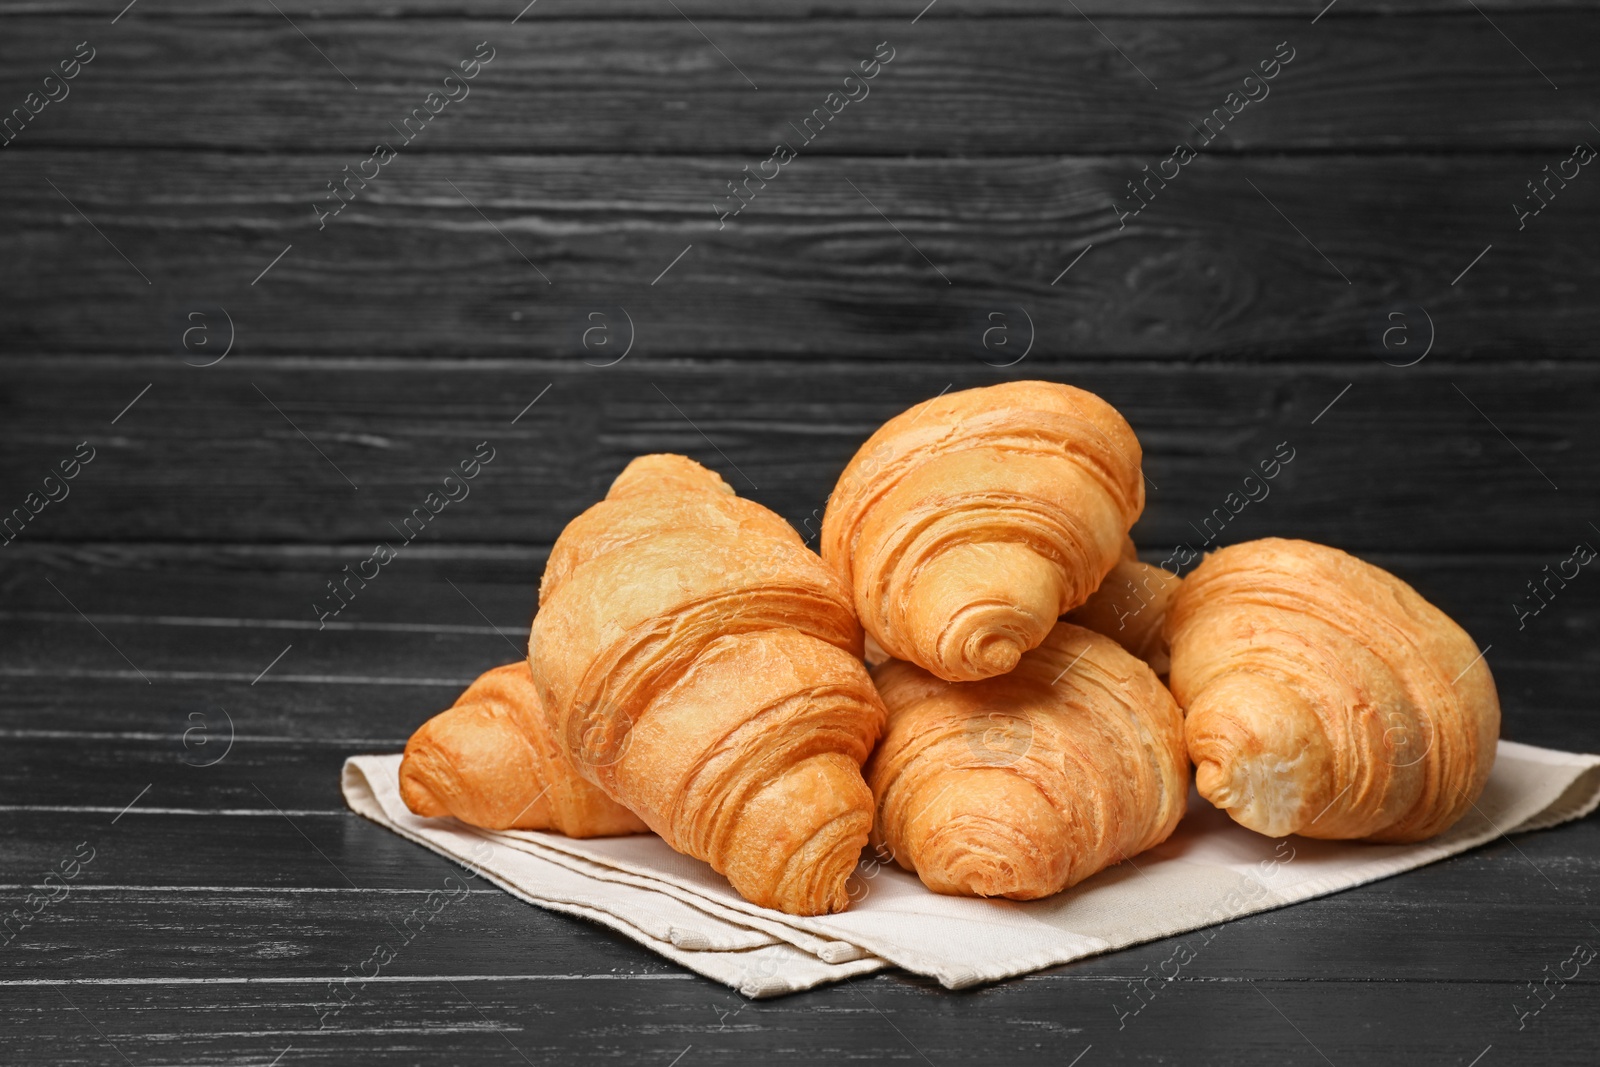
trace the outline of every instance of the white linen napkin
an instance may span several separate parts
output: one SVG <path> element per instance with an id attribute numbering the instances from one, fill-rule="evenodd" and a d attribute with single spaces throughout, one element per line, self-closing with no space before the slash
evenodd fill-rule
<path id="1" fill-rule="evenodd" d="M 398 795 L 399 754 L 348 758 L 341 777 L 344 796 L 352 810 L 481 874 L 525 901 L 601 922 L 677 963 L 753 997 L 777 996 L 893 965 L 930 977 L 953 989 L 1013 976 L 1350 888 L 1445 858 L 1509 833 L 1541 829 L 1589 814 L 1600 805 L 1600 756 L 1568 753 L 1504 741 L 1483 796 L 1453 829 L 1419 845 L 1381 845 L 1265 837 L 1240 827 L 1191 791 L 1189 811 L 1170 840 L 1045 901 L 1022 902 L 948 897 L 928 892 L 914 876 L 867 855 L 849 882 L 853 905 L 841 914 L 806 919 L 747 904 L 709 865 L 674 852 L 654 834 L 583 840 L 543 832 L 478 830 L 451 819 L 427 819 L 410 814 Z"/>

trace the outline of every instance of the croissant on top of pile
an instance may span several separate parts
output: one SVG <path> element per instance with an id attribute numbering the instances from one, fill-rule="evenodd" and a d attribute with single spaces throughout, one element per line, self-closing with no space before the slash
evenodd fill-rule
<path id="1" fill-rule="evenodd" d="M 738 495 L 715 473 L 680 455 L 642 455 L 623 469 L 604 499 L 571 521 L 555 543 L 542 580 L 526 661 L 494 668 L 410 738 L 401 770 L 401 794 L 411 811 L 491 829 L 549 830 L 578 838 L 653 831 L 675 850 L 710 863 L 749 902 L 803 916 L 846 908 L 846 881 L 870 840 L 935 892 L 1026 900 L 1051 895 L 1167 839 L 1186 808 L 1191 763 L 1200 796 L 1261 834 L 1393 842 L 1419 841 L 1449 828 L 1481 794 L 1495 758 L 1500 709 L 1490 670 L 1463 629 L 1395 576 L 1329 546 L 1270 538 L 1216 550 L 1183 579 L 1138 561 L 1128 534 L 1145 506 L 1140 444 L 1126 420 L 1100 397 L 1065 384 L 1029 380 L 941 395 L 891 418 L 846 465 L 826 507 L 818 556 L 776 513 Z"/>

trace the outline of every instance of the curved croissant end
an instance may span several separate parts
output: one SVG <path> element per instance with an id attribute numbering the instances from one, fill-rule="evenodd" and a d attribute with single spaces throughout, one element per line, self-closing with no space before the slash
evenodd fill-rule
<path id="1" fill-rule="evenodd" d="M 829 500 L 821 536 L 821 554 L 852 589 L 855 607 L 866 631 L 892 656 L 914 662 L 946 681 L 978 680 L 1011 671 L 1023 653 L 1041 643 L 1061 614 L 1085 602 L 1117 560 L 1127 532 L 1142 511 L 1144 500 L 1140 446 L 1129 425 L 1109 404 L 1087 391 L 1056 383 L 1024 381 L 951 393 L 917 405 L 881 426 L 849 462 Z"/>
<path id="2" fill-rule="evenodd" d="M 1493 677 L 1470 636 L 1395 576 L 1338 550 L 1304 541 L 1268 539 L 1230 546 L 1214 553 L 1182 581 L 1167 618 L 1173 693 L 1185 710 L 1187 743 L 1200 794 L 1245 827 L 1273 836 L 1295 833 L 1318 838 L 1414 843 L 1453 826 L 1482 792 L 1495 759 L 1500 713 Z"/>
<path id="3" fill-rule="evenodd" d="M 681 456 L 643 456 L 629 464 L 604 500 L 570 522 L 551 552 L 530 641 L 530 659 L 554 735 L 586 777 L 635 812 L 673 848 L 712 864 L 751 902 L 806 916 L 840 910 L 848 904 L 845 884 L 867 839 L 873 803 L 859 770 L 882 729 L 883 706 L 860 659 L 863 639 L 844 587 L 783 519 L 752 501 L 739 498 L 713 473 Z"/>
<path id="4" fill-rule="evenodd" d="M 463 822 L 488 829 L 552 830 L 576 838 L 639 833 L 648 829 L 637 817 L 582 778 L 552 742 L 526 660 L 486 671 L 463 693 L 452 707 L 428 720 L 408 741 L 400 772 L 400 793 L 409 810 L 424 817 L 453 816 Z"/>
<path id="5" fill-rule="evenodd" d="M 891 661 L 873 672 L 889 711 L 887 733 L 864 771 L 878 806 L 873 838 L 936 893 L 1033 899 L 1051 895 L 1168 838 L 1186 809 L 1188 768 L 1178 706 L 1150 669 L 1105 636 L 1062 622 L 1007 675 L 973 683 L 946 683 L 910 663 Z"/>
<path id="6" fill-rule="evenodd" d="M 1144 661 L 1162 678 L 1169 670 L 1170 658 L 1163 631 L 1165 616 L 1181 580 L 1165 569 L 1139 562 L 1131 540 L 1126 543 L 1124 554 L 1085 603 L 1068 614 L 1065 620 L 1111 637 L 1128 651 Z"/>

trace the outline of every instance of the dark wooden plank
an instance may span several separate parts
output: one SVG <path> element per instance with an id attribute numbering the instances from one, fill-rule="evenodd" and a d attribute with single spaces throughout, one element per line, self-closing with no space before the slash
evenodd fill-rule
<path id="1" fill-rule="evenodd" d="M 527 622 L 507 626 L 502 637 L 486 626 L 429 628 L 428 616 L 476 614 L 445 583 L 434 584 L 415 628 L 396 631 L 379 626 L 319 631 L 307 607 L 312 597 L 303 593 L 290 621 L 312 624 L 307 630 L 285 631 L 266 628 L 231 629 L 200 625 L 152 625 L 140 616 L 80 616 L 59 599 L 60 613 L 0 617 L 0 639 L 6 643 L 5 670 L 25 669 L 43 676 L 75 677 L 111 666 L 130 674 L 148 673 L 152 680 L 183 681 L 185 675 L 250 682 L 260 673 L 261 684 L 333 684 L 344 675 L 355 686 L 412 689 L 466 684 L 483 668 L 518 658 L 527 637 Z M 532 585 L 519 588 L 523 616 L 531 616 L 536 598 Z M 104 637 L 99 649 L 80 640 L 96 627 Z M 100 592 L 74 590 L 73 602 L 100 599 Z M 306 575 L 307 589 L 318 591 L 314 576 Z M 128 659 L 120 661 L 107 642 L 122 650 Z M 292 646 L 293 653 L 273 662 L 280 652 Z M 440 593 L 454 597 L 454 604 L 439 600 Z"/>
<path id="2" fill-rule="evenodd" d="M 442 21 L 421 33 L 411 21 L 333 19 L 315 22 L 315 50 L 292 24 L 266 8 L 256 18 L 128 19 L 112 31 L 28 16 L 11 19 L 0 99 L 20 102 L 83 35 L 93 39 L 95 55 L 59 103 L 48 107 L 18 135 L 12 150 L 61 145 L 346 152 L 314 190 L 383 140 L 413 152 L 464 148 L 570 154 L 625 147 L 634 152 L 742 152 L 753 165 L 781 141 L 797 142 L 796 126 L 878 48 L 892 60 L 827 127 L 805 154 L 1135 153 L 1165 157 L 1178 139 L 1200 143 L 1192 129 L 1274 55 L 1291 59 L 1242 111 L 1210 150 L 1231 152 L 1293 149 L 1482 150 L 1493 146 L 1568 152 L 1592 131 L 1560 98 L 1600 95 L 1600 77 L 1583 46 L 1597 28 L 1593 12 L 1506 14 L 1492 22 L 1477 12 L 1382 19 L 1241 18 L 1231 10 L 1214 17 L 1085 20 L 1065 7 L 1066 18 L 978 20 L 718 20 L 710 40 L 663 4 L 654 20 Z M 482 41 L 493 58 L 412 144 L 401 145 L 395 128 Z"/>
<path id="3" fill-rule="evenodd" d="M 1320 539 L 1356 552 L 1407 550 L 1556 552 L 1595 534 L 1581 505 L 1600 488 L 1595 420 L 1600 370 L 1577 365 L 1503 367 L 1437 359 L 1399 371 L 1370 358 L 1360 365 L 1261 366 L 1094 364 L 1029 360 L 1002 372 L 969 357 L 947 365 L 815 364 L 686 365 L 633 357 L 603 370 L 574 361 L 471 364 L 228 360 L 202 372 L 172 360 L 16 361 L 5 371 L 0 396 L 0 442 L 10 460 L 0 485 L 6 505 L 16 508 L 84 440 L 98 451 L 59 503 L 46 505 L 5 551 L 48 540 L 342 542 L 370 553 L 381 538 L 404 554 L 418 544 L 549 544 L 572 517 L 598 499 L 632 455 L 661 451 L 687 452 L 721 471 L 738 490 L 772 507 L 810 537 L 844 462 L 885 418 L 940 391 L 1029 376 L 1073 382 L 1117 404 L 1143 439 L 1149 504 L 1136 536 L 1153 546 L 1188 541 L 1199 546 L 1244 477 L 1283 446 L 1294 455 L 1262 500 L 1223 528 L 1227 541 L 1272 534 Z M 496 456 L 408 547 L 399 526 L 485 440 Z M 326 578 L 303 590 L 308 605 Z"/>
<path id="4" fill-rule="evenodd" d="M 1597 999 L 1590 987 L 1574 987 L 1525 1033 L 1506 1032 L 1514 989 L 1505 984 L 1396 987 L 1385 983 L 1178 982 L 1119 1034 L 1111 1006 L 1126 984 L 1106 981 L 1021 983 L 971 994 L 951 995 L 899 977 L 880 977 L 773 1002 L 746 1003 L 704 981 L 404 983 L 383 987 L 345 1012 L 337 1029 L 319 1032 L 308 1004 L 313 992 L 297 987 L 69 987 L 70 1005 L 54 989 L 23 990 L 2 1009 L 21 1056 L 62 1065 L 121 1063 L 106 1038 L 137 1063 L 267 1065 L 289 1045 L 282 1064 L 487 1064 L 569 1063 L 726 1064 L 836 1064 L 840 1062 L 1066 1064 L 1092 1046 L 1080 1063 L 1172 1063 L 1174 1046 L 1191 1062 L 1277 1067 L 1438 1062 L 1466 1065 L 1490 1043 L 1503 1063 L 1589 1064 L 1584 1024 Z"/>
<path id="5" fill-rule="evenodd" d="M 287 1045 L 298 1063 L 365 1063 L 402 1055 L 407 1062 L 573 1062 L 636 1060 L 665 1063 L 691 1046 L 698 1062 L 835 1062 L 848 1056 L 943 1063 L 996 1058 L 1019 1063 L 1066 1063 L 1093 1044 L 1100 1062 L 1160 1062 L 1180 1032 L 1187 1057 L 1247 1064 L 1401 1063 L 1443 1056 L 1463 1065 L 1493 1044 L 1504 1062 L 1588 1063 L 1584 1036 L 1600 992 L 1592 980 L 1574 981 L 1520 1033 L 1513 1007 L 1545 964 L 1566 958 L 1574 941 L 1593 939 L 1574 914 L 1514 939 L 1480 932 L 1471 954 L 1517 977 L 1414 983 L 1395 974 L 1435 951 L 1425 940 L 1405 950 L 1427 921 L 1389 926 L 1390 947 L 1352 979 L 1319 973 L 1319 952 L 1339 953 L 1373 913 L 1324 915 L 1333 922 L 1270 927 L 1285 916 L 1312 916 L 1335 902 L 1370 896 L 1377 886 L 1224 927 L 1175 983 L 1151 983 L 1158 993 L 1138 1015 L 1118 1020 L 1132 996 L 1128 985 L 1170 959 L 1176 943 L 1166 941 L 996 986 L 951 995 L 922 980 L 889 975 L 754 1005 L 703 979 L 650 973 L 647 956 L 615 964 L 613 936 L 557 917 L 509 914 L 478 896 L 397 964 L 393 980 L 371 983 L 326 1029 L 319 1029 L 316 1004 L 327 999 L 327 983 L 372 951 L 351 927 L 370 928 L 373 943 L 389 935 L 372 911 L 324 905 L 307 917 L 304 939 L 279 927 L 262 933 L 266 949 L 305 949 L 274 983 L 178 984 L 163 982 L 154 961 L 138 985 L 106 985 L 87 975 L 76 984 L 8 988 L 1 1012 L 15 1053 L 58 1063 L 107 1063 L 107 1040 L 137 1063 L 157 1054 L 167 1063 L 268 1062 Z M 476 915 L 515 931 L 525 979 L 484 980 L 508 952 L 463 921 Z M 229 932 L 208 908 L 205 932 L 243 955 L 251 946 L 251 927 Z M 476 964 L 453 982 L 429 978 L 423 963 Z M 1280 959 L 1304 979 L 1259 973 L 1264 957 Z M 135 906 L 135 921 L 158 925 L 162 916 Z M 90 963 L 104 974 L 114 946 Z M 87 892 L 62 906 L 85 905 Z"/>
<path id="6" fill-rule="evenodd" d="M 7 944 L 1 977 L 92 980 L 202 978 L 251 979 L 294 973 L 339 975 L 340 965 L 361 960 L 377 942 L 389 941 L 430 890 L 449 895 L 450 903 L 407 945 L 397 975 L 588 973 L 615 968 L 627 973 L 672 974 L 677 966 L 594 924 L 531 907 L 493 887 L 467 892 L 461 873 L 440 869 L 416 879 L 429 884 L 402 890 L 331 886 L 305 890 L 277 887 L 206 890 L 77 886 Z M 1490 900 L 1367 887 L 1216 928 L 1191 977 L 1325 981 L 1382 975 L 1387 982 L 1505 981 L 1505 974 L 1536 973 L 1582 921 L 1582 907 L 1572 902 L 1548 904 L 1515 900 L 1512 876 L 1450 866 L 1443 869 Z M 1136 978 L 1170 954 L 1178 939 L 1167 939 L 1161 951 L 1145 948 L 1084 961 L 1071 967 L 1073 975 Z M 1473 954 L 1463 951 L 1475 938 L 1457 922 L 1465 912 L 1497 929 L 1493 950 Z M 1260 946 L 1274 938 L 1297 939 L 1294 951 L 1263 953 Z M 24 906 L 25 890 L 0 890 L 5 911 Z M 494 950 L 507 940 L 531 946 L 525 955 Z M 181 921 L 189 936 L 175 944 L 170 930 Z M 1505 845 L 1499 864 L 1519 863 L 1515 851 Z M 104 939 L 112 926 L 124 931 L 113 945 Z M 278 860 L 305 866 L 298 854 Z M 1448 883 L 1437 876 L 1428 884 L 1435 890 Z M 1413 874 L 1393 881 L 1403 887 Z"/>
<path id="7" fill-rule="evenodd" d="M 1577 298 L 1600 222 L 1600 195 L 1576 181 L 1520 232 L 1510 204 L 1550 159 L 1473 156 L 1202 158 L 1125 225 L 1112 204 L 1152 158 L 929 160 L 800 158 L 720 233 L 715 198 L 744 162 L 741 158 L 543 157 L 415 155 L 394 159 L 383 179 L 320 230 L 311 204 L 349 157 L 32 151 L 8 159 L 9 195 L 0 206 L 0 254 L 8 296 L 0 324 L 13 349 L 41 352 L 137 352 L 207 363 L 228 336 L 219 307 L 232 319 L 236 353 L 542 357 L 600 365 L 620 355 L 584 333 L 602 311 L 621 340 L 624 308 L 636 339 L 631 358 L 708 357 L 742 360 L 780 356 L 880 361 L 915 357 L 966 366 L 1012 362 L 1020 350 L 982 347 L 991 312 L 1006 314 L 1019 344 L 1033 322 L 1031 360 L 1108 357 L 1374 360 L 1385 316 L 1399 302 L 1423 306 L 1437 331 L 1439 350 L 1463 358 L 1583 359 L 1600 324 L 1596 303 Z M 210 314 L 212 333 L 185 335 L 194 311 Z"/>
<path id="8" fill-rule="evenodd" d="M 291 741 L 236 741 L 226 759 L 214 766 L 202 768 L 184 766 L 191 753 L 172 740 L 6 739 L 7 758 L 0 765 L 0 795 L 52 807 L 83 805 L 86 782 L 93 782 L 96 795 L 114 808 L 130 803 L 148 785 L 154 785 L 142 804 L 179 809 L 213 808 L 273 811 L 273 804 L 288 810 L 336 810 L 344 806 L 339 790 L 340 769 L 347 755 L 376 748 L 395 752 L 398 746 L 357 739 L 348 748 Z M 391 734 L 404 734 L 420 722 L 421 716 L 392 713 Z M 221 725 L 214 711 L 208 720 Z"/>
<path id="9" fill-rule="evenodd" d="M 308 902 L 334 892 L 374 898 L 365 906 L 372 915 L 408 894 L 439 888 L 445 876 L 459 872 L 455 866 L 351 813 L 337 797 L 331 807 L 309 809 L 281 804 L 277 810 L 257 793 L 248 808 L 230 808 L 214 803 L 203 809 L 177 808 L 163 801 L 180 798 L 182 778 L 169 772 L 122 815 L 144 783 L 124 795 L 91 779 L 80 782 L 79 803 L 64 811 L 36 805 L 9 808 L 0 814 L 0 831 L 6 844 L 0 884 L 34 886 L 85 843 L 95 850 L 92 862 L 82 868 L 81 883 L 95 888 L 61 902 L 74 904 L 128 886 L 164 892 L 236 889 L 264 895 L 257 909 L 324 906 Z M 69 917 L 75 909 L 50 907 L 13 947 L 28 943 L 35 963 L 49 948 L 57 918 Z M 206 771 L 180 768 L 188 778 L 204 777 Z M 101 970 L 100 977 L 116 976 L 115 970 Z"/>
<path id="10" fill-rule="evenodd" d="M 1053 0 L 939 0 L 932 5 L 904 0 L 808 0 L 777 9 L 762 0 L 675 0 L 682 13 L 700 19 L 822 20 L 883 19 L 920 24 L 943 19 L 959 19 L 1054 16 L 1063 20 L 1106 17 L 1215 15 L 1218 8 L 1191 0 L 1082 0 L 1075 11 Z M 511 0 L 344 0 L 334 13 L 317 0 L 283 0 L 275 6 L 314 27 L 335 19 L 480 19 L 499 22 L 613 18 L 677 19 L 681 17 L 653 0 L 538 0 L 537 7 Z M 1318 24 L 1360 17 L 1473 12 L 1474 7 L 1493 14 L 1596 9 L 1595 0 L 1400 0 L 1341 0 Z M 220 8 L 203 0 L 138 0 L 137 17 L 142 20 L 231 18 L 239 22 L 266 19 L 262 11 L 246 6 Z M 109 20 L 106 5 L 86 0 L 0 0 L 0 15 L 51 15 L 90 23 Z M 1234 15 L 1285 16 L 1286 10 L 1308 23 L 1328 6 L 1326 0 L 1297 0 L 1289 5 L 1258 0 L 1228 0 L 1225 10 Z"/>
<path id="11" fill-rule="evenodd" d="M 334 874 L 337 885 L 310 889 L 272 884 L 256 889 L 216 889 L 100 888 L 85 880 L 39 915 L 5 947 L 0 978 L 163 979 L 200 977 L 246 979 L 296 974 L 341 975 L 341 964 L 355 969 L 379 941 L 401 951 L 389 973 L 398 975 L 459 974 L 592 973 L 614 969 L 626 973 L 662 975 L 679 973 L 675 964 L 600 926 L 533 907 L 490 885 L 465 877 L 463 871 L 419 854 L 396 858 L 395 871 L 418 869 L 412 888 L 350 887 Z M 237 860 L 217 846 L 222 837 L 245 829 L 216 819 L 183 842 L 237 868 Z M 298 837 L 299 846 L 275 857 L 301 873 L 313 863 L 328 866 Z M 84 877 L 98 866 L 117 872 L 121 842 L 97 852 Z M 25 908 L 27 890 L 0 889 L 0 909 Z M 549 947 L 521 954 L 495 950 L 507 941 Z M 106 932 L 116 927 L 123 935 L 109 944 Z M 182 923 L 184 938 L 172 938 L 174 923 Z M 110 834 L 91 835 L 97 843 L 116 840 Z"/>
<path id="12" fill-rule="evenodd" d="M 160 676 L 158 686 L 147 687 L 136 677 L 74 676 L 69 696 L 63 692 L 62 676 L 51 673 L 18 675 L 0 667 L 0 742 L 58 738 L 69 744 L 140 744 L 148 754 L 142 765 L 158 767 L 183 762 L 199 767 L 227 753 L 229 736 L 240 751 L 259 743 L 298 743 L 306 751 L 320 749 L 328 760 L 357 752 L 400 751 L 412 731 L 434 713 L 446 709 L 477 672 L 516 659 L 509 649 L 488 649 L 452 677 L 466 681 L 420 685 L 389 685 L 359 691 L 350 684 L 306 682 L 293 673 L 274 681 L 271 673 L 253 688 L 248 681 L 180 680 Z M 1580 702 L 1591 686 L 1579 680 L 1551 684 L 1541 675 L 1541 716 L 1528 715 L 1526 725 L 1563 739 L 1572 725 L 1585 722 Z M 283 648 L 281 644 L 254 666 L 258 672 Z M 280 666 L 293 663 L 293 651 Z"/>
<path id="13" fill-rule="evenodd" d="M 159 786 L 112 826 L 114 813 L 0 812 L 0 838 L 8 847 L 0 875 L 0 910 L 11 911 L 65 857 L 93 855 L 67 896 L 50 905 L 0 953 L 0 987 L 20 978 L 96 980 L 226 978 L 335 974 L 393 932 L 431 889 L 455 897 L 407 948 L 400 974 L 673 973 L 675 965 L 581 920 L 553 915 L 465 877 L 458 867 L 350 813 L 277 815 L 169 814 L 157 811 Z M 1549 954 L 1579 936 L 1600 874 L 1600 822 L 1590 819 L 1552 830 L 1523 834 L 1406 874 L 1216 927 L 1185 976 L 1192 979 L 1448 981 L 1495 982 L 1538 973 Z M 1059 975 L 1136 977 L 1172 952 L 1175 938 L 1163 943 L 1100 956 L 1055 970 Z M 495 951 L 495 942 L 526 945 L 526 951 Z M 171 937 L 177 923 L 188 932 L 180 941 Z"/>
<path id="14" fill-rule="evenodd" d="M 954 996 L 898 977 L 881 977 L 774 1002 L 746 1003 L 706 982 L 434 983 L 387 986 L 348 1011 L 338 1030 L 318 1033 L 303 990 L 266 987 L 69 988 L 72 1002 L 138 1063 L 155 1056 L 173 1064 L 249 1064 L 264 1067 L 289 1044 L 284 1064 L 439 1064 L 616 1063 L 681 1064 L 834 1064 L 848 1060 L 924 1064 L 998 1062 L 1060 1066 L 1093 1047 L 1081 1063 L 1172 1063 L 1174 1046 L 1191 1061 L 1273 1067 L 1439 1062 L 1466 1065 L 1489 1044 L 1508 1063 L 1588 1064 L 1586 1017 L 1597 1001 L 1590 987 L 1575 987 L 1523 1035 L 1504 1025 L 1517 990 L 1505 984 L 1396 987 L 1385 983 L 1177 982 L 1120 1034 L 1111 1005 L 1126 983 L 1048 981 Z M 27 1021 L 17 1040 L 18 1053 L 60 1064 L 121 1063 L 79 1014 L 52 990 L 26 990 L 5 1008 L 8 1026 Z"/>

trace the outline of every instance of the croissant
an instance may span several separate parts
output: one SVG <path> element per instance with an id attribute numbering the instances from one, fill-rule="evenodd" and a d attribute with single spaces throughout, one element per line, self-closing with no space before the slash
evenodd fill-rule
<path id="1" fill-rule="evenodd" d="M 572 521 L 561 534 L 546 566 L 530 642 L 531 666 L 554 736 L 587 779 L 636 813 L 674 849 L 707 862 L 750 902 L 803 916 L 838 911 L 849 903 L 845 884 L 868 837 L 873 801 L 859 770 L 882 729 L 885 711 L 861 660 L 864 640 L 844 587 L 783 519 L 752 501 L 741 499 L 715 474 L 681 455 L 649 455 L 631 461 L 602 501 Z"/>
<path id="2" fill-rule="evenodd" d="M 1188 773 L 1179 708 L 1149 667 L 1105 636 L 1062 622 L 1007 675 L 973 683 L 946 683 L 913 664 L 892 660 L 873 672 L 890 714 L 886 735 L 864 770 L 878 804 L 873 840 L 937 893 L 1030 899 L 1049 896 L 1168 838 L 1187 805 Z"/>
<path id="3" fill-rule="evenodd" d="M 488 829 L 552 830 L 576 838 L 641 833 L 648 828 L 635 816 L 581 777 L 552 740 L 526 660 L 486 671 L 463 692 L 452 707 L 428 720 L 408 740 L 399 775 L 400 796 L 412 812 L 425 817 L 453 816 L 463 822 Z"/>
<path id="4" fill-rule="evenodd" d="M 1494 680 L 1475 643 L 1460 627 L 1395 576 L 1333 548 L 1297 540 L 1267 539 L 1230 546 L 1211 554 L 1183 580 L 1168 614 L 1172 691 L 1186 712 L 1186 739 L 1200 794 L 1240 824 L 1264 834 L 1401 843 L 1429 838 L 1456 823 L 1483 790 L 1495 757 L 1500 715 Z"/>
<path id="5" fill-rule="evenodd" d="M 1139 562 L 1130 539 L 1125 546 L 1123 556 L 1085 603 L 1067 614 L 1066 620 L 1113 638 L 1127 650 L 1147 663 L 1161 677 L 1167 674 L 1170 658 L 1163 630 L 1164 620 L 1172 598 L 1181 580 L 1163 568 Z"/>
<path id="6" fill-rule="evenodd" d="M 869 438 L 846 467 L 828 502 L 821 533 L 821 553 L 851 589 L 861 624 L 889 656 L 915 663 L 946 681 L 978 680 L 1006 673 L 1050 632 L 1060 614 L 1084 603 L 1117 561 L 1126 533 L 1142 511 L 1144 500 L 1140 446 L 1129 425 L 1109 404 L 1087 391 L 1056 383 L 1023 381 L 947 394 L 917 405 L 888 421 Z"/>

